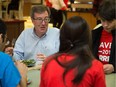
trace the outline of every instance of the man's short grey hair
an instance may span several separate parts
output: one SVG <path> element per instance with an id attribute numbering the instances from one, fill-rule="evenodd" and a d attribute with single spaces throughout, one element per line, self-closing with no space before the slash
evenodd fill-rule
<path id="1" fill-rule="evenodd" d="M 40 14 L 46 11 L 48 12 L 49 18 L 51 13 L 50 10 L 47 6 L 43 5 L 35 5 L 37 6 L 33 6 L 31 9 L 31 11 L 30 15 L 33 20 L 34 16 L 34 13 L 40 13 Z"/>

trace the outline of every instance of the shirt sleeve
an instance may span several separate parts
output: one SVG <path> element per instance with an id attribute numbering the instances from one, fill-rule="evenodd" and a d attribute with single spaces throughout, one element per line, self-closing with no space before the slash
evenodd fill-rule
<path id="1" fill-rule="evenodd" d="M 100 68 L 97 70 L 97 72 L 95 76 L 94 86 L 92 87 L 106 87 L 105 76 L 103 69 L 103 66 L 100 62 L 99 64 L 96 65 Z"/>
<path id="2" fill-rule="evenodd" d="M 25 37 L 25 33 L 24 30 L 18 38 L 15 44 L 13 52 L 13 58 L 17 60 L 20 60 L 24 58 L 24 41 Z"/>
<path id="3" fill-rule="evenodd" d="M 18 69 L 17 69 L 12 61 L 9 61 L 9 62 L 5 69 L 3 77 L 1 81 L 2 85 L 2 87 L 15 87 L 19 84 L 21 77 L 19 72 Z"/>

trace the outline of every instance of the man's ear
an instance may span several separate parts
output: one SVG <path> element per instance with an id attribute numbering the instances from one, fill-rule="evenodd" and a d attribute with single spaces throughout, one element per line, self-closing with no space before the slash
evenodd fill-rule
<path id="1" fill-rule="evenodd" d="M 2 34 L 0 34 L 0 51 L 4 51 L 6 40 L 6 38 L 4 38 L 4 43 L 3 41 Z"/>
<path id="2" fill-rule="evenodd" d="M 2 34 L 0 34 L 0 44 L 1 44 L 3 40 L 2 39 Z"/>

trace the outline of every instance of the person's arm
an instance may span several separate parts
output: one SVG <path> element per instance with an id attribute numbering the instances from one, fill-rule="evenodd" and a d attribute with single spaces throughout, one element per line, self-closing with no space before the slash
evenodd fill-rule
<path id="1" fill-rule="evenodd" d="M 27 69 L 26 65 L 18 61 L 15 62 L 15 63 L 21 75 L 21 77 L 22 77 L 20 82 L 18 86 L 16 87 L 27 87 L 27 73 L 28 69 Z"/>
<path id="2" fill-rule="evenodd" d="M 40 77 L 41 75 L 40 79 L 40 83 L 39 87 L 45 87 L 45 83 L 43 77 L 44 79 L 44 73 L 45 69 L 44 71 L 44 66 L 43 64 L 40 72 Z"/>
<path id="3" fill-rule="evenodd" d="M 37 59 L 44 60 L 45 60 L 46 57 L 47 56 L 42 53 L 38 53 L 37 55 Z"/>
<path id="4" fill-rule="evenodd" d="M 16 60 L 22 60 L 24 56 L 24 48 L 25 44 L 24 46 L 25 37 L 25 33 L 23 31 L 16 41 L 13 51 L 13 58 Z"/>
<path id="5" fill-rule="evenodd" d="M 104 71 L 106 74 L 110 74 L 110 73 L 114 72 L 114 66 L 111 64 L 105 64 L 103 67 Z"/>
<path id="6" fill-rule="evenodd" d="M 95 77 L 94 82 L 94 86 L 92 87 L 106 87 L 105 76 L 102 63 L 97 63 L 97 65 L 98 69 L 97 67 L 95 74 L 94 72 L 94 79 Z"/>
<path id="7" fill-rule="evenodd" d="M 8 47 L 6 48 L 5 48 L 4 52 L 10 55 L 11 57 L 13 54 L 13 47 Z"/>
<path id="8" fill-rule="evenodd" d="M 1 66 L 0 64 L 1 69 L 1 73 L 0 73 L 2 76 L 1 83 L 3 87 L 15 87 L 20 83 L 21 77 L 20 73 L 19 72 L 14 63 L 9 55 L 2 53 L 0 53 L 0 60 L 1 58 L 0 62 Z"/>

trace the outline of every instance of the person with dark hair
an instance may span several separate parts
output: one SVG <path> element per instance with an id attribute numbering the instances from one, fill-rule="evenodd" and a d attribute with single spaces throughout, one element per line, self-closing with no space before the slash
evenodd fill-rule
<path id="1" fill-rule="evenodd" d="M 6 25 L 0 18 L 0 34 L 2 34 L 2 38 L 0 42 L 1 43 L 5 42 L 6 29 L 7 29 Z"/>
<path id="2" fill-rule="evenodd" d="M 27 69 L 26 65 L 23 65 L 25 64 L 18 62 L 20 61 L 16 61 L 14 65 L 14 62 L 12 60 L 12 59 L 9 55 L 2 52 L 3 50 L 4 45 L 6 41 L 5 42 L 6 38 L 6 29 L 7 29 L 5 24 L 0 18 L 0 87 L 26 87 L 27 85 Z"/>
<path id="3" fill-rule="evenodd" d="M 31 14 L 30 14 L 32 22 L 34 26 L 35 27 L 33 27 L 29 29 L 25 29 L 18 38 L 16 42 L 14 47 L 13 58 L 15 58 L 17 60 L 22 60 L 33 59 L 40 64 L 41 64 L 46 57 L 47 56 L 48 56 L 57 52 L 58 52 L 59 48 L 59 29 L 57 28 L 52 27 L 48 27 L 48 24 L 50 20 L 50 11 L 48 7 L 43 5 L 36 5 L 38 6 L 33 6 L 31 10 Z"/>
<path id="4" fill-rule="evenodd" d="M 102 63 L 94 58 L 91 51 L 91 37 L 90 30 L 87 23 L 83 18 L 78 16 L 74 16 L 67 20 L 63 25 L 60 31 L 60 45 L 59 52 L 53 55 L 49 56 L 49 58 L 47 58 L 43 64 L 41 71 L 41 74 L 40 87 L 106 87 L 104 75 L 103 67 Z"/>
<path id="5" fill-rule="evenodd" d="M 11 56 L 11 57 L 13 52 L 13 47 L 7 47 L 7 48 L 5 48 L 5 44 L 7 43 L 5 41 L 6 41 L 7 34 L 6 34 L 7 32 L 6 31 L 7 30 L 7 27 L 6 25 L 5 22 L 3 22 L 3 20 L 0 19 L 0 35 L 2 33 L 2 42 L 0 41 L 0 49 Z M 5 48 L 5 49 L 4 49 Z"/>
<path id="6" fill-rule="evenodd" d="M 102 4 L 100 5 L 99 10 L 99 14 L 101 21 L 102 26 L 92 31 L 93 45 L 93 52 L 94 56 L 104 64 L 104 72 L 108 74 L 114 72 L 116 72 L 116 65 L 115 60 L 116 62 L 115 51 L 115 47 L 116 49 L 115 45 L 116 39 L 115 40 L 116 36 L 116 14 L 115 16 L 116 6 L 115 8 L 116 3 L 115 0 L 104 0 Z"/>

